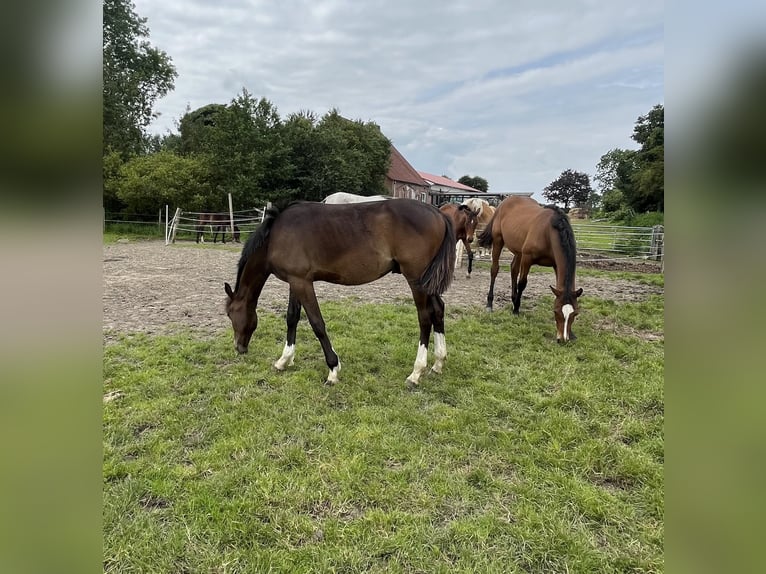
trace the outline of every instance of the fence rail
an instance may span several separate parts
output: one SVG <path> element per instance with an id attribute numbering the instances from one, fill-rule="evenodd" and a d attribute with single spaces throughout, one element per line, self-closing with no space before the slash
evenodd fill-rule
<path id="1" fill-rule="evenodd" d="M 578 252 L 589 255 L 603 254 L 615 258 L 639 258 L 660 261 L 664 260 L 664 227 L 660 225 L 652 227 L 635 227 L 573 223 Z"/>

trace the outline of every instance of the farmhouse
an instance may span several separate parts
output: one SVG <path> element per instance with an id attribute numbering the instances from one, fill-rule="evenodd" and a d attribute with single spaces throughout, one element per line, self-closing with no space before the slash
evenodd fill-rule
<path id="1" fill-rule="evenodd" d="M 485 192 L 463 184 L 446 177 L 416 170 L 392 144 L 390 158 L 390 166 L 385 178 L 385 185 L 391 197 L 414 199 L 437 206 L 447 202 L 461 203 L 472 197 L 480 197 L 495 205 L 499 204 L 504 198 L 510 195 L 519 195 L 531 197 L 534 192 Z"/>

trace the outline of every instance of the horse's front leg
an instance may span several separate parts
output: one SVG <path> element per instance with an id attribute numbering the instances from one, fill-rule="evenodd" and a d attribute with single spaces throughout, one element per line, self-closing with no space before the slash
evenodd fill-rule
<path id="1" fill-rule="evenodd" d="M 281 357 L 275 362 L 274 367 L 278 370 L 282 371 L 288 366 L 292 366 L 294 362 L 297 327 L 299 321 L 301 309 L 301 303 L 291 289 L 290 292 L 287 312 L 286 317 L 287 330 L 286 341 Z"/>
<path id="2" fill-rule="evenodd" d="M 468 258 L 468 265 L 466 278 L 470 279 L 472 271 L 473 253 L 471 249 L 470 245 L 466 240 L 462 240 L 466 250 Z"/>
<path id="3" fill-rule="evenodd" d="M 502 251 L 503 245 L 502 241 L 493 243 L 492 253 L 491 277 L 489 290 L 487 296 L 487 309 L 491 312 L 493 308 L 494 292 L 494 287 L 497 274 L 499 270 L 499 258 Z"/>
<path id="4" fill-rule="evenodd" d="M 516 304 L 516 300 L 518 289 L 518 283 L 520 267 L 522 257 L 521 254 L 517 255 L 513 255 L 513 259 L 510 266 L 511 278 L 511 298 L 513 305 L 513 313 L 518 315 L 518 307 Z M 520 300 L 520 294 L 519 296 L 519 302 Z"/>
<path id="5" fill-rule="evenodd" d="M 521 300 L 522 294 L 527 285 L 527 278 L 529 270 L 531 266 L 531 258 L 521 254 L 514 258 L 513 267 L 517 269 L 519 276 L 514 292 L 512 295 L 513 305 L 513 314 L 519 314 Z M 517 259 L 521 262 L 516 266 Z"/>
<path id="6" fill-rule="evenodd" d="M 313 332 L 319 341 L 324 353 L 329 372 L 325 384 L 330 385 L 334 384 L 338 382 L 338 375 L 341 367 L 338 355 L 334 350 L 327 334 L 325 323 L 322 316 L 316 296 L 313 283 L 303 281 L 296 284 L 291 283 L 291 292 L 294 292 L 305 310 L 308 319 L 312 327 Z"/>

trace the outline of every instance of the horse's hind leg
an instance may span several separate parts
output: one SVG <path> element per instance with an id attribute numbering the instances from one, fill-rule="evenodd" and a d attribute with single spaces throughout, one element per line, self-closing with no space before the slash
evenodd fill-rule
<path id="1" fill-rule="evenodd" d="M 275 362 L 274 367 L 278 370 L 283 370 L 288 366 L 292 366 L 294 361 L 297 326 L 300 318 L 301 306 L 300 302 L 291 289 L 290 291 L 288 307 L 286 315 L 287 331 L 286 342 L 281 357 Z"/>
<path id="2" fill-rule="evenodd" d="M 324 353 L 326 363 L 330 371 L 326 380 L 325 384 L 331 385 L 337 382 L 340 369 L 340 362 L 338 356 L 332 347 L 330 340 L 326 332 L 326 326 L 321 313 L 314 289 L 313 284 L 309 282 L 302 282 L 298 284 L 290 283 L 291 293 L 295 293 L 295 295 L 304 308 L 315 335 L 319 341 Z"/>
<path id="3" fill-rule="evenodd" d="M 414 386 L 418 384 L 421 377 L 427 366 L 427 354 L 432 324 L 432 313 L 429 300 L 431 296 L 413 287 L 411 287 L 415 304 L 417 309 L 419 326 L 420 326 L 420 336 L 418 350 L 412 372 L 406 379 L 408 386 Z"/>
<path id="4" fill-rule="evenodd" d="M 444 310 L 445 308 L 443 299 L 437 295 L 432 295 L 429 300 L 429 310 L 434 332 L 434 349 L 435 361 L 432 370 L 436 373 L 441 373 L 447 355 L 447 351 L 444 324 Z"/>

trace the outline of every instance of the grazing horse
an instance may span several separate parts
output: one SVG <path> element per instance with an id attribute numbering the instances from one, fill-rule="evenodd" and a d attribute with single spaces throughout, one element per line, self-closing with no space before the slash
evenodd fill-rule
<path id="1" fill-rule="evenodd" d="M 419 345 L 412 373 L 407 378 L 408 385 L 416 385 L 427 366 L 427 351 L 432 327 L 434 331 L 434 372 L 441 373 L 447 352 L 444 331 L 444 302 L 441 296 L 453 279 L 456 239 L 451 221 L 434 207 L 411 199 L 393 199 L 388 201 L 341 205 L 327 205 L 316 202 L 296 202 L 281 211 L 274 208 L 267 209 L 263 222 L 244 245 L 238 265 L 235 288 L 225 284 L 227 314 L 232 322 L 236 350 L 245 354 L 258 321 L 256 309 L 259 296 L 268 277 L 272 274 L 289 284 L 289 298 L 286 317 L 287 335 L 283 353 L 273 366 L 279 371 L 294 363 L 297 324 L 303 307 L 323 350 L 329 373 L 325 384 L 337 383 L 341 363 L 328 337 L 313 285 L 315 280 L 344 285 L 360 285 L 374 281 L 391 272 L 402 274 L 409 283 L 417 310 L 420 329 Z"/>
<path id="2" fill-rule="evenodd" d="M 477 223 L 477 215 L 469 208 L 465 205 L 459 205 L 452 203 L 445 203 L 439 207 L 440 211 L 452 219 L 454 229 L 457 241 L 464 247 L 468 255 L 467 278 L 471 278 L 473 255 L 470 245 L 473 241 Z M 459 263 L 456 256 L 456 265 Z"/>
<path id="3" fill-rule="evenodd" d="M 494 215 L 496 208 L 490 205 L 487 200 L 476 197 L 472 197 L 464 201 L 463 204 L 467 206 L 477 214 L 478 221 L 476 230 L 477 242 L 476 249 L 477 257 L 481 257 L 484 255 L 485 249 L 478 245 L 478 235 L 481 234 L 489 223 Z"/>
<path id="4" fill-rule="evenodd" d="M 479 244 L 485 247 L 492 246 L 491 280 L 487 298 L 487 308 L 492 311 L 494 285 L 499 266 L 498 260 L 504 245 L 514 254 L 511 270 L 513 313 L 518 315 L 522 294 L 527 284 L 527 276 L 532 264 L 553 267 L 556 275 L 556 287 L 550 286 L 555 296 L 554 309 L 558 342 L 565 342 L 575 338 L 571 330 L 574 320 L 578 313 L 578 299 L 582 293 L 582 288 L 575 290 L 576 246 L 574 234 L 567 216 L 560 208 L 553 206 L 542 206 L 533 199 L 526 197 L 508 197 L 498 207 L 493 218 L 485 230 L 479 237 Z"/>
<path id="5" fill-rule="evenodd" d="M 204 231 L 208 226 L 213 236 L 213 242 L 216 243 L 218 234 L 221 234 L 222 243 L 226 243 L 225 238 L 226 230 L 231 227 L 231 216 L 227 213 L 204 213 L 199 215 L 198 224 L 196 227 L 196 243 L 204 242 Z M 240 243 L 240 235 L 238 226 L 234 225 L 233 242 Z"/>
<path id="6" fill-rule="evenodd" d="M 322 203 L 329 204 L 338 204 L 357 203 L 379 201 L 390 199 L 389 197 L 381 195 L 364 196 L 343 192 L 337 192 L 328 196 L 322 200 Z"/>

